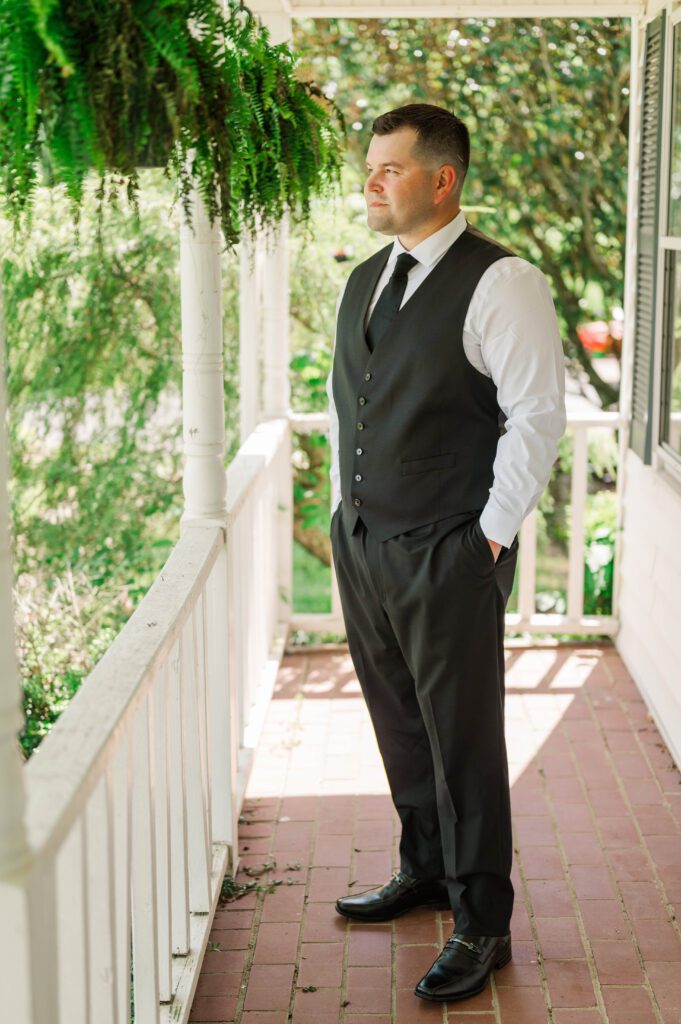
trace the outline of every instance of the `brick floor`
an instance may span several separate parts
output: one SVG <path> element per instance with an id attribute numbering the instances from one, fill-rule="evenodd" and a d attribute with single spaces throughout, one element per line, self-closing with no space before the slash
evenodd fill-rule
<path id="1" fill-rule="evenodd" d="M 254 879 L 243 871 L 277 861 L 256 878 L 261 889 L 217 911 L 190 1021 L 244 1024 L 600 1024 L 681 1024 L 681 777 L 616 651 L 610 646 L 510 647 L 506 649 L 507 727 L 514 819 L 516 901 L 512 925 L 514 957 L 479 997 L 462 1003 L 429 1004 L 415 997 L 412 990 L 452 930 L 452 913 L 418 910 L 389 923 L 370 926 L 348 922 L 333 911 L 336 896 L 384 882 L 397 864 L 398 826 L 370 722 L 349 657 L 345 652 L 287 655 L 282 664 L 248 787 L 239 842 L 241 882 Z"/>

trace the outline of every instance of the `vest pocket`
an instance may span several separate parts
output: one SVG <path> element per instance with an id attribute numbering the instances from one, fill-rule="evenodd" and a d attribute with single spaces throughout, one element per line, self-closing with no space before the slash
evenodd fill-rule
<path id="1" fill-rule="evenodd" d="M 425 472 L 432 470 L 456 466 L 456 452 L 447 452 L 422 458 L 409 460 L 401 460 L 401 475 L 403 476 Z"/>

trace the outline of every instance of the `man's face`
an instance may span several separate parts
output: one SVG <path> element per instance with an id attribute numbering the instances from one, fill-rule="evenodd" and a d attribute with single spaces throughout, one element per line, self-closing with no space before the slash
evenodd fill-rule
<path id="1" fill-rule="evenodd" d="M 418 137 L 415 128 L 405 127 L 386 135 L 373 135 L 367 153 L 367 177 L 364 188 L 364 193 L 367 204 L 367 222 L 369 227 L 384 234 L 391 235 L 407 234 L 432 219 L 437 209 L 435 198 L 439 169 L 427 167 L 411 154 Z"/>

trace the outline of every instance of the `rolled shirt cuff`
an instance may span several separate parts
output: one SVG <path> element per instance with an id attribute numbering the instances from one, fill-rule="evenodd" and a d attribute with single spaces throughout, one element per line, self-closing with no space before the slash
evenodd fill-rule
<path id="1" fill-rule="evenodd" d="M 486 538 L 494 541 L 506 547 L 510 547 L 522 524 L 522 519 L 493 507 L 488 504 L 483 510 L 480 517 L 480 526 Z"/>

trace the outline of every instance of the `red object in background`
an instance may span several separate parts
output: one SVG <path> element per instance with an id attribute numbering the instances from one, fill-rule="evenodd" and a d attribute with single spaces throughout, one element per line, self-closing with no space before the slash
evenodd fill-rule
<path id="1" fill-rule="evenodd" d="M 600 320 L 582 324 L 577 327 L 577 333 L 582 346 L 589 352 L 595 355 L 604 355 L 612 350 L 613 338 L 610 332 L 610 325 L 605 321 Z"/>

